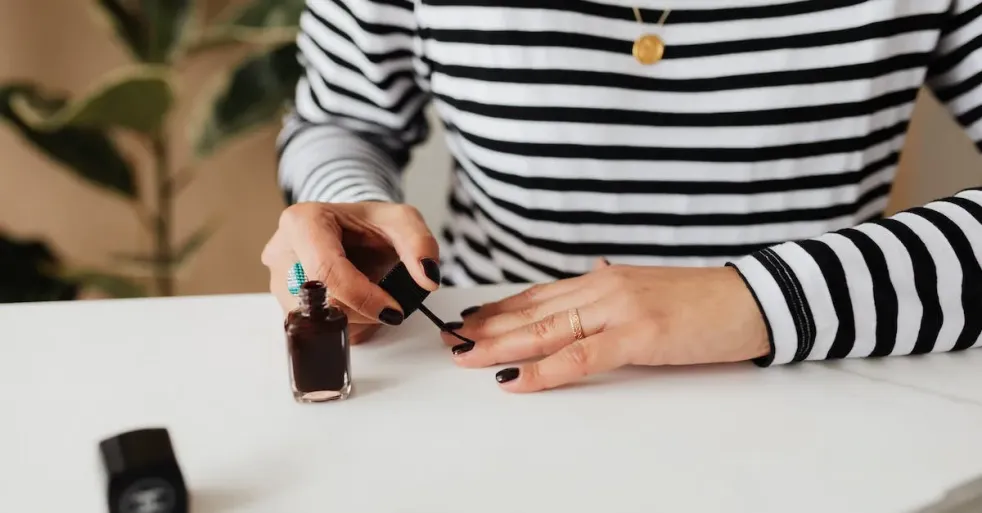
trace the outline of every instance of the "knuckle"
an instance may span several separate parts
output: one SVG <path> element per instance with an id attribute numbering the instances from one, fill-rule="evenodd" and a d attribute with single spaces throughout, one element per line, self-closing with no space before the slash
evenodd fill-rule
<path id="1" fill-rule="evenodd" d="M 590 367 L 592 356 L 586 345 L 580 341 L 576 341 L 569 345 L 564 352 L 564 357 L 567 363 L 576 373 L 580 377 L 587 375 Z"/>
<path id="2" fill-rule="evenodd" d="M 350 306 L 357 312 L 368 312 L 375 301 L 375 292 L 371 290 L 367 291 L 368 292 L 358 294 L 352 301 L 354 304 Z"/>
<path id="3" fill-rule="evenodd" d="M 533 336 L 541 340 L 548 339 L 550 335 L 556 332 L 557 321 L 555 316 L 549 316 L 530 324 L 530 329 Z"/>
<path id="4" fill-rule="evenodd" d="M 516 311 L 516 315 L 521 319 L 528 323 L 532 323 L 539 320 L 538 315 L 537 309 L 535 305 L 527 305 L 520 308 Z"/>
<path id="5" fill-rule="evenodd" d="M 541 292 L 543 286 L 540 284 L 536 284 L 524 290 L 519 294 L 519 298 L 524 301 L 533 301 L 538 297 Z"/>

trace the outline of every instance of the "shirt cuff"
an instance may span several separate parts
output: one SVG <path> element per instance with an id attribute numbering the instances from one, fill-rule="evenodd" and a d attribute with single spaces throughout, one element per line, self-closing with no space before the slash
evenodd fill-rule
<path id="1" fill-rule="evenodd" d="M 811 338 L 808 334 L 810 330 L 814 330 L 814 321 L 809 321 L 811 314 L 802 286 L 786 262 L 772 248 L 767 248 L 727 264 L 737 270 L 754 297 L 765 321 L 771 349 L 768 355 L 755 359 L 754 363 L 762 367 L 784 364 L 803 360 L 809 351 L 804 342 Z"/>

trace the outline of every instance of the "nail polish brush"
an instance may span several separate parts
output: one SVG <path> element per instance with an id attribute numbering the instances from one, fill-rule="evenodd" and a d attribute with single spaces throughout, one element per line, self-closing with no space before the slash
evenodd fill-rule
<path id="1" fill-rule="evenodd" d="M 408 318 L 411 314 L 417 310 L 421 311 L 438 329 L 453 336 L 461 341 L 473 343 L 473 341 L 457 333 L 448 327 L 447 323 L 442 320 L 422 303 L 431 293 L 417 284 L 403 262 L 399 262 L 378 282 L 379 286 L 396 300 L 402 309 L 404 318 Z"/>

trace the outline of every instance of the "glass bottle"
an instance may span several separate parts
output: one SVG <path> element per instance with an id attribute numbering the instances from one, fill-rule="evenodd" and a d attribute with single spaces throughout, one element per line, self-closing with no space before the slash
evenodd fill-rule
<path id="1" fill-rule="evenodd" d="M 299 294 L 299 307 L 288 314 L 285 324 L 292 389 L 295 400 L 301 403 L 322 402 L 347 398 L 352 388 L 350 373 L 350 354 L 347 316 L 343 311 L 328 303 L 328 291 L 321 281 L 308 281 L 302 285 Z"/>

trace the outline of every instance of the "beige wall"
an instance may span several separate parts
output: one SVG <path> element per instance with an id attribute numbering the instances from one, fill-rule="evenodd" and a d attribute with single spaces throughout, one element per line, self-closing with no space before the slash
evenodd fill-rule
<path id="1" fill-rule="evenodd" d="M 269 282 L 258 256 L 275 223 L 282 205 L 275 181 L 275 165 L 272 147 L 276 126 L 238 141 L 204 166 L 198 179 L 178 204 L 178 235 L 187 234 L 199 221 L 218 214 L 224 222 L 219 232 L 180 275 L 179 294 L 204 294 L 264 291 Z M 106 264 L 108 253 L 148 249 L 149 240 L 127 206 L 113 195 L 91 188 L 37 154 L 4 128 L 0 130 L 0 226 L 21 235 L 45 237 L 74 264 L 90 266 Z M 79 93 L 106 71 L 126 61 L 123 53 L 90 17 L 88 0 L 0 0 L 0 83 L 16 78 L 33 78 L 46 85 Z M 965 186 L 982 183 L 982 160 L 948 117 L 931 99 L 921 101 L 904 158 L 901 176 L 892 205 L 894 209 L 944 195 Z M 407 177 L 407 196 L 434 226 L 443 218 L 448 160 L 438 129 L 427 145 L 419 149 Z M 198 89 L 209 72 L 231 58 L 226 54 L 197 63 L 185 73 L 184 92 Z M 189 108 L 185 101 L 173 125 L 180 128 Z M 210 1 L 209 13 L 229 2 Z M 178 161 L 187 157 L 183 149 L 174 155 Z M 127 146 L 130 151 L 139 152 L 139 148 Z"/>

